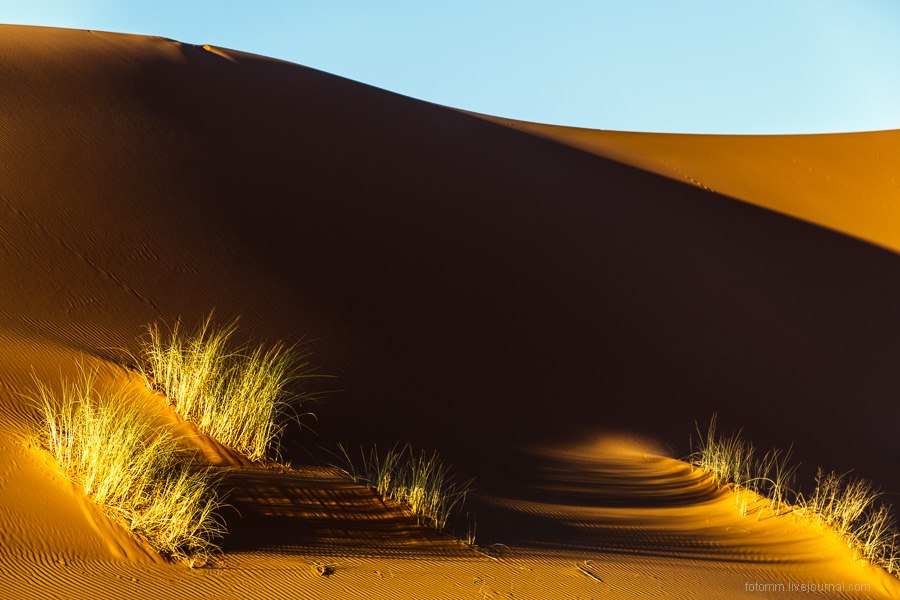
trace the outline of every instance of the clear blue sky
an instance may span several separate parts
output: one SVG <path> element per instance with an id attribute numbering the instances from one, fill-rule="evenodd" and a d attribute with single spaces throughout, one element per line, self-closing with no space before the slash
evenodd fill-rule
<path id="1" fill-rule="evenodd" d="M 803 133 L 900 128 L 900 0 L 589 0 L 579 1 L 489 0 L 407 1 L 385 0 L 258 0 L 203 2 L 189 0 L 121 1 L 109 0 L 0 0 L 0 22 L 106 30 L 159 35 L 197 44 L 208 43 L 286 59 L 414 97 L 456 107 L 519 119 L 616 130 L 722 133 Z"/>

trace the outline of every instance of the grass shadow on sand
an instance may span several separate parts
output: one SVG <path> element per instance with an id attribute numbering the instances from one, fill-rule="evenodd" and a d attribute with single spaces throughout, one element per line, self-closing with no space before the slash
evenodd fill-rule
<path id="1" fill-rule="evenodd" d="M 302 471 L 252 468 L 228 470 L 227 484 L 235 489 L 229 499 L 234 510 L 225 515 L 229 532 L 222 549 L 227 553 L 254 553 L 305 554 L 363 557 L 422 557 L 452 560 L 471 557 L 471 551 L 448 536 L 420 526 L 412 515 L 397 505 L 384 503 L 367 487 L 352 482 L 333 468 L 314 467 Z"/>

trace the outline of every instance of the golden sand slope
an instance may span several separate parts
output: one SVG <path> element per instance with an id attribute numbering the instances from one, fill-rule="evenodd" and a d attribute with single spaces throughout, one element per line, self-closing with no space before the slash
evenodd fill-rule
<path id="1" fill-rule="evenodd" d="M 897 131 L 817 135 L 697 135 L 620 132 L 548 125 L 482 116 L 486 119 L 547 138 L 592 153 L 815 223 L 894 250 L 900 250 L 900 180 L 896 173 L 900 160 Z"/>
<path id="2" fill-rule="evenodd" d="M 730 496 L 717 493 L 669 456 L 683 455 L 693 422 L 718 409 L 722 423 L 743 426 L 750 439 L 797 447 L 804 464 L 856 469 L 893 490 L 897 485 L 896 390 L 900 388 L 899 257 L 858 240 L 622 164 L 565 145 L 284 62 L 162 39 L 93 32 L 3 26 L 0 30 L 0 503 L 0 596 L 215 597 L 743 597 L 748 583 L 862 583 L 872 587 L 841 598 L 896 597 L 896 581 L 855 561 L 841 545 L 792 520 L 740 517 Z M 288 455 L 303 467 L 303 446 L 403 441 L 440 449 L 464 477 L 477 476 L 478 527 L 483 542 L 510 546 L 496 561 L 425 530 L 325 466 L 283 472 L 254 469 L 202 435 L 192 438 L 210 460 L 234 471 L 236 490 L 224 568 L 195 571 L 160 562 L 79 496 L 28 442 L 31 411 L 25 399 L 33 374 L 49 381 L 74 372 L 80 360 L 100 367 L 104 383 L 132 385 L 151 411 L 196 435 L 113 363 L 116 348 L 131 348 L 144 323 L 181 316 L 192 323 L 215 307 L 223 319 L 242 314 L 242 330 L 263 338 L 312 338 L 322 372 L 338 375 L 341 391 L 320 408 L 319 436 L 297 435 L 288 440 Z M 649 443 L 573 444 L 575 439 L 607 440 L 609 430 L 639 435 Z M 320 577 L 310 562 L 334 563 L 334 576 Z M 883 180 L 855 183 L 865 195 L 882 189 Z"/>

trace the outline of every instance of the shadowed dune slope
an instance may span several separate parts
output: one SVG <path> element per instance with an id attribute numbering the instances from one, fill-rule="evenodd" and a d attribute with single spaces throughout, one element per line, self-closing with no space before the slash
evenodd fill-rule
<path id="1" fill-rule="evenodd" d="M 492 454 L 495 446 L 566 439 L 601 428 L 638 430 L 681 452 L 694 420 L 719 410 L 723 423 L 744 426 L 750 439 L 787 445 L 793 439 L 805 462 L 854 468 L 896 489 L 897 439 L 893 434 L 900 365 L 900 260 L 894 254 L 830 231 L 498 125 L 292 64 L 224 50 L 217 53 L 167 40 L 91 32 L 3 28 L 0 170 L 4 294 L 0 298 L 0 327 L 101 354 L 106 346 L 129 345 L 142 324 L 157 317 L 195 319 L 213 306 L 224 316 L 243 314 L 247 329 L 265 337 L 313 337 L 321 370 L 338 376 L 343 391 L 320 410 L 323 439 L 409 439 L 430 445 L 473 446 L 458 454 Z"/>
<path id="2" fill-rule="evenodd" d="M 404 441 L 440 450 L 464 477 L 476 476 L 489 515 L 483 527 L 497 539 L 565 554 L 566 576 L 586 590 L 597 583 L 572 566 L 593 551 L 627 563 L 630 529 L 648 537 L 632 552 L 649 553 L 659 537 L 669 554 L 694 544 L 690 568 L 676 573 L 686 591 L 716 557 L 736 563 L 718 597 L 740 596 L 735 583 L 770 558 L 765 547 L 747 550 L 736 538 L 668 530 L 669 511 L 685 510 L 683 523 L 700 524 L 706 503 L 714 502 L 723 532 L 729 525 L 730 506 L 661 454 L 684 455 L 693 425 L 718 410 L 722 426 L 743 427 L 749 440 L 786 447 L 791 441 L 804 465 L 852 469 L 897 492 L 900 443 L 893 429 L 900 411 L 900 257 L 882 247 L 897 245 L 849 226 L 854 213 L 843 207 L 830 215 L 849 215 L 846 229 L 797 209 L 787 175 L 751 188 L 740 165 L 691 176 L 722 194 L 677 180 L 695 171 L 654 168 L 649 147 L 665 146 L 665 135 L 602 156 L 529 132 L 277 60 L 161 39 L 82 31 L 0 26 L 0 443 L 11 464 L 0 476 L 7 504 L 24 505 L 11 486 L 53 485 L 18 443 L 29 410 L 19 395 L 29 388 L 32 369 L 44 378 L 73 371 L 78 357 L 113 358 L 116 348 L 131 348 L 144 323 L 183 317 L 192 324 L 214 307 L 223 320 L 241 314 L 241 331 L 266 339 L 312 339 L 313 361 L 339 391 L 319 406 L 318 437 L 292 431 L 287 442 L 288 457 L 302 457 L 302 446 Z M 288 547 L 278 523 L 340 498 L 369 510 L 372 499 L 323 474 L 317 492 L 308 478 L 275 482 L 250 472 L 239 500 L 249 516 L 232 545 L 240 556 L 255 524 L 265 524 L 273 547 Z M 855 136 L 811 136 L 789 151 L 799 171 L 825 153 L 900 142 L 900 133 L 887 132 Z M 884 222 L 890 222 L 893 173 L 875 170 L 847 184 L 855 193 L 884 202 Z M 610 452 L 567 452 L 577 441 L 604 439 L 639 439 L 652 460 Z M 814 560 L 814 539 L 797 532 L 794 576 L 818 577 L 830 571 Z M 323 524 L 298 526 L 338 548 L 354 535 L 340 528 L 355 518 L 340 515 Z M 53 545 L 16 516 L 17 507 L 2 519 L 21 526 L 10 546 Z M 747 141 L 787 174 L 795 166 L 775 159 L 786 143 L 777 137 Z M 725 156 L 735 139 L 705 137 L 696 151 Z M 98 541 L 69 542 L 72 556 L 104 556 Z M 348 559 L 353 576 L 374 583 L 377 572 Z M 270 487 L 281 495 L 269 503 L 253 494 Z M 248 572 L 268 567 L 266 546 L 259 564 L 243 562 Z M 654 523 L 635 524 L 641 509 L 653 511 Z M 53 501 L 77 515 L 71 495 Z M 789 216 L 796 215 L 851 233 L 853 237 Z M 657 553 L 654 570 L 672 559 Z M 214 582 L 220 575 L 207 573 L 195 581 Z M 376 546 L 381 524 L 371 523 Z M 608 534 L 587 535 L 597 525 Z"/>

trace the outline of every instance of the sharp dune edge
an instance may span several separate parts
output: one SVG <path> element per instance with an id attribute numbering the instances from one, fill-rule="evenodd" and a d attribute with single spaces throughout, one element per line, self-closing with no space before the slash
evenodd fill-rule
<path id="1" fill-rule="evenodd" d="M 900 192 L 900 180 L 895 173 L 900 157 L 896 130 L 824 135 L 761 135 L 757 136 L 658 134 L 606 131 L 523 122 L 483 115 L 476 115 L 491 121 L 544 137 L 598 155 L 812 222 L 896 251 L 900 250 L 900 205 L 892 201 Z"/>
<path id="2" fill-rule="evenodd" d="M 756 598 L 745 584 L 838 583 L 870 586 L 818 597 L 897 598 L 898 581 L 858 561 L 838 540 L 797 519 L 741 517 L 730 492 L 720 492 L 680 461 L 695 423 L 718 410 L 720 422 L 764 446 L 793 447 L 805 468 L 855 469 L 893 494 L 898 491 L 897 395 L 900 391 L 900 266 L 895 172 L 900 132 L 790 137 L 678 136 L 592 132 L 490 119 L 420 102 L 299 66 L 230 50 L 110 33 L 2 26 L 0 35 L 0 597 L 598 598 Z M 128 385 L 155 415 L 183 429 L 210 460 L 238 472 L 223 567 L 191 570 L 155 557 L 83 498 L 29 440 L 31 375 L 50 382 L 75 373 L 80 363 L 98 367 L 102 385 Z M 116 349 L 133 349 L 144 324 L 161 319 L 195 323 L 212 309 L 261 339 L 311 340 L 320 372 L 336 375 L 340 390 L 318 407 L 317 437 L 301 431 L 286 441 L 297 472 L 257 469 L 183 422 L 115 363 Z M 463 477 L 475 476 L 479 540 L 509 547 L 496 561 L 428 529 L 327 467 L 303 467 L 303 447 L 397 442 L 438 449 Z M 333 576 L 318 576 L 313 560 L 334 565 Z M 765 598 L 798 597 L 791 591 L 768 591 Z"/>

